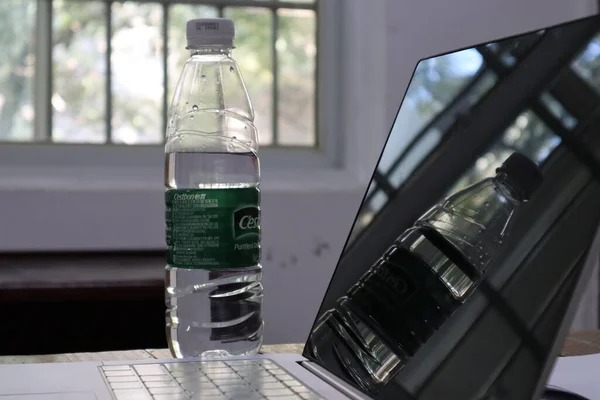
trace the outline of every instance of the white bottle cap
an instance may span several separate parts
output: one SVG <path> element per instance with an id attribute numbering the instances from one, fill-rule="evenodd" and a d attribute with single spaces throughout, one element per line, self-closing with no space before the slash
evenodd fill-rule
<path id="1" fill-rule="evenodd" d="M 220 18 L 203 18 L 199 19 L 188 20 L 186 33 L 187 37 L 187 48 L 195 48 L 205 46 L 233 46 L 233 40 L 235 36 L 234 22 L 230 19 Z"/>

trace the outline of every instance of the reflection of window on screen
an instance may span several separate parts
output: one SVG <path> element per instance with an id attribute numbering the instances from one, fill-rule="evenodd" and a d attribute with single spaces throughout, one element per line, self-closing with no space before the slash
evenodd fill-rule
<path id="1" fill-rule="evenodd" d="M 418 65 L 401 108 L 351 237 L 356 237 L 386 205 L 406 180 L 439 144 L 459 115 L 469 118 L 469 112 L 493 86 L 502 85 L 502 79 L 519 66 L 520 60 L 534 48 L 541 35 L 536 33 L 519 38 L 507 40 L 426 60 Z M 449 195 L 494 174 L 496 168 L 513 152 L 519 151 L 541 165 L 561 143 L 560 135 L 576 131 L 580 120 L 568 110 L 565 104 L 574 104 L 573 98 L 577 96 L 577 103 L 586 102 L 593 105 L 593 110 L 600 101 L 600 34 L 590 41 L 582 46 L 582 50 L 570 65 L 566 65 L 562 73 L 542 92 L 502 131 L 485 152 L 473 161 L 473 166 L 462 174 L 456 182 L 450 183 L 445 196 Z M 584 94 L 576 90 L 569 90 L 573 77 L 568 80 L 569 75 L 584 81 L 587 86 L 594 89 L 585 99 L 578 98 Z"/>
<path id="2" fill-rule="evenodd" d="M 484 179 L 495 175 L 496 170 L 513 152 L 520 152 L 541 166 L 551 153 L 560 143 L 561 139 L 545 125 L 543 121 L 531 111 L 526 111 L 517 117 L 515 121 L 505 132 L 502 136 L 486 153 L 479 157 L 472 168 L 466 172 L 452 187 L 444 197 L 448 196 Z"/>
<path id="3" fill-rule="evenodd" d="M 575 72 L 588 82 L 593 88 L 600 92 L 600 34 L 598 34 L 586 47 L 584 51 L 580 55 L 573 63 L 573 68 Z"/>
<path id="4" fill-rule="evenodd" d="M 315 100 L 317 51 L 316 34 L 316 1 L 296 1 L 290 9 L 283 0 L 276 7 L 258 0 L 244 2 L 244 7 L 224 5 L 233 3 L 215 1 L 209 6 L 185 4 L 176 0 L 145 1 L 69 0 L 13 0 L 0 2 L 0 45 L 3 51 L 0 57 L 0 140 L 15 142 L 39 141 L 71 143 L 159 144 L 163 141 L 166 111 L 183 65 L 189 54 L 186 49 L 185 28 L 187 19 L 222 16 L 234 19 L 236 26 L 236 49 L 232 52 L 243 73 L 256 111 L 256 120 L 262 146 L 317 147 Z M 49 115 L 48 124 L 34 124 L 36 116 Z M 45 101 L 35 100 L 45 92 L 38 85 L 47 85 Z M 41 39 L 51 32 L 51 42 L 45 47 Z"/>
<path id="5" fill-rule="evenodd" d="M 458 94 L 477 74 L 483 63 L 481 55 L 474 49 L 467 50 L 423 61 L 417 67 L 394 125 L 393 130 L 402 134 L 391 134 L 378 168 L 380 171 L 387 172 L 397 156 L 433 118 L 446 108 Z"/>

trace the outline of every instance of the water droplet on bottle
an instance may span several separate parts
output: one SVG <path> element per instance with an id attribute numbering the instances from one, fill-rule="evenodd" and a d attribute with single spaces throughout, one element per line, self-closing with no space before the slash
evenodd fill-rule
<path id="1" fill-rule="evenodd" d="M 200 81 L 206 81 L 206 75 L 201 75 L 200 79 L 202 80 Z"/>
<path id="2" fill-rule="evenodd" d="M 484 205 L 484 207 L 489 207 L 490 206 L 489 202 L 485 202 Z"/>
<path id="3" fill-rule="evenodd" d="M 238 138 L 235 136 L 233 136 L 232 139 L 235 140 Z"/>
<path id="4" fill-rule="evenodd" d="M 186 102 L 185 105 L 188 105 L 189 103 L 190 102 Z"/>
<path id="5" fill-rule="evenodd" d="M 194 115 L 190 115 L 189 117 L 190 119 L 194 119 Z"/>
<path id="6" fill-rule="evenodd" d="M 234 72 L 234 67 L 232 66 L 230 66 L 229 70 L 231 71 L 229 72 Z"/>
<path id="7" fill-rule="evenodd" d="M 199 110 L 199 107 L 197 105 L 193 105 L 192 108 L 193 111 L 195 112 Z"/>

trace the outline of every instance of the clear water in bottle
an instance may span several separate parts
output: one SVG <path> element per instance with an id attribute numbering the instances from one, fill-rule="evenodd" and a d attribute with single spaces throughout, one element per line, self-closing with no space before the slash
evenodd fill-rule
<path id="1" fill-rule="evenodd" d="M 167 337 L 171 351 L 175 357 L 238 355 L 257 353 L 260 347 L 263 333 L 260 251 L 260 166 L 257 154 L 258 146 L 252 106 L 236 62 L 231 56 L 234 33 L 233 21 L 225 19 L 199 19 L 189 21 L 187 26 L 188 46 L 192 54 L 185 65 L 170 108 L 165 153 L 166 220 L 167 261 L 166 272 Z"/>

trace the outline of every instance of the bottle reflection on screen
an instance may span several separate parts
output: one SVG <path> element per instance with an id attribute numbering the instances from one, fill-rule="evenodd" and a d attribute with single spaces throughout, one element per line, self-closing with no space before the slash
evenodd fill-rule
<path id="1" fill-rule="evenodd" d="M 507 234 L 510 220 L 518 206 L 529 198 L 541 183 L 542 175 L 536 164 L 516 152 L 498 169 L 495 177 L 489 178 L 451 196 L 425 213 L 413 227 L 404 232 L 388 250 L 336 304 L 334 308 L 325 312 L 315 325 L 309 338 L 308 347 L 312 357 L 333 373 L 354 383 L 362 390 L 373 395 L 394 376 L 419 349 L 466 300 L 482 279 L 491 261 L 498 253 Z"/>

